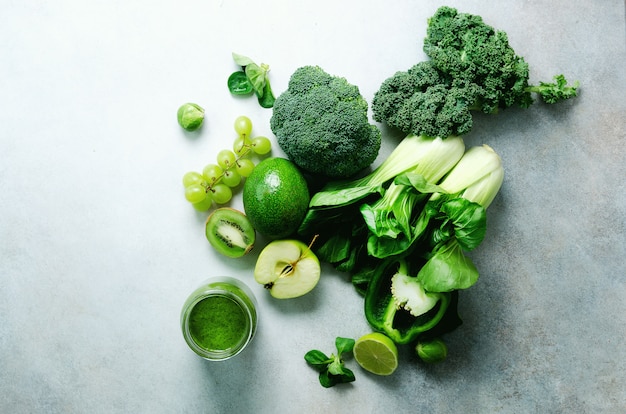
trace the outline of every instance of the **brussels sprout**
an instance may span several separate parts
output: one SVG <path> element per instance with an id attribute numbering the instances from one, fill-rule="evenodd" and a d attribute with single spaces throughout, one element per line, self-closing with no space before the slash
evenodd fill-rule
<path id="1" fill-rule="evenodd" d="M 183 129 L 190 131 L 194 131 L 201 127 L 204 119 L 204 109 L 198 105 L 193 103 L 185 103 L 178 109 L 177 116 L 178 122 Z"/>
<path id="2" fill-rule="evenodd" d="M 417 354 L 424 362 L 429 363 L 437 363 L 441 362 L 445 360 L 447 356 L 447 346 L 444 341 L 436 337 L 436 339 L 425 341 L 419 341 L 417 344 L 415 349 Z"/>

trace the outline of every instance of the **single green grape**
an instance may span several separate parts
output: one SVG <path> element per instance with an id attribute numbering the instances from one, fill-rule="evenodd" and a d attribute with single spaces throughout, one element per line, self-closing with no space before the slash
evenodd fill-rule
<path id="1" fill-rule="evenodd" d="M 206 189 L 199 184 L 192 184 L 185 188 L 185 196 L 187 200 L 191 203 L 197 203 L 203 201 L 206 197 Z"/>
<path id="2" fill-rule="evenodd" d="M 216 164 L 209 164 L 204 167 L 202 175 L 205 180 L 207 180 L 208 184 L 211 185 L 215 184 L 223 174 L 223 168 Z"/>
<path id="3" fill-rule="evenodd" d="M 203 180 L 203 176 L 199 173 L 194 171 L 191 171 L 184 174 L 183 177 L 182 181 L 185 188 L 193 184 L 201 184 Z"/>
<path id="4" fill-rule="evenodd" d="M 234 126 L 235 131 L 240 135 L 249 136 L 250 136 L 252 129 L 252 123 L 250 119 L 248 117 L 244 116 L 240 116 L 235 119 Z"/>
<path id="5" fill-rule="evenodd" d="M 252 143 L 251 143 L 253 151 L 257 154 L 262 155 L 267 154 L 271 149 L 271 142 L 267 137 L 261 136 L 259 136 L 252 139 Z"/>
<path id="6" fill-rule="evenodd" d="M 234 166 L 236 159 L 235 153 L 233 151 L 227 150 L 226 149 L 220 151 L 217 156 L 217 162 L 220 167 L 224 170 L 226 170 L 233 166 Z"/>
<path id="7" fill-rule="evenodd" d="M 206 211 L 210 208 L 211 208 L 213 202 L 212 197 L 212 193 L 208 192 L 207 193 L 205 198 L 201 201 L 196 203 L 192 203 L 192 206 L 198 211 Z"/>
<path id="8" fill-rule="evenodd" d="M 235 187 L 239 185 L 241 181 L 241 175 L 237 172 L 236 168 L 232 168 L 226 171 L 225 171 L 224 175 L 222 178 L 222 182 L 228 186 L 229 187 Z"/>
<path id="9" fill-rule="evenodd" d="M 224 204 L 230 201 L 232 197 L 232 192 L 231 188 L 226 185 L 227 184 L 219 183 L 212 186 L 211 191 L 213 193 L 212 197 L 214 201 L 218 204 Z"/>
<path id="10" fill-rule="evenodd" d="M 249 159 L 245 158 L 240 158 L 236 163 L 236 169 L 239 174 L 243 177 L 248 177 L 252 172 L 255 166 L 253 161 Z"/>
<path id="11" fill-rule="evenodd" d="M 234 153 L 238 156 L 242 156 L 243 155 L 248 151 L 251 146 L 251 141 L 248 137 L 244 135 L 239 135 L 234 141 L 233 145 L 233 149 Z"/>

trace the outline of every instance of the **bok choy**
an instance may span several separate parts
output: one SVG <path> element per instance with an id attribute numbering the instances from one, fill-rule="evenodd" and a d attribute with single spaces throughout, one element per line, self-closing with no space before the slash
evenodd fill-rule
<path id="1" fill-rule="evenodd" d="M 434 138 L 412 134 L 405 137 L 379 167 L 365 177 L 351 181 L 331 182 L 312 196 L 308 211 L 298 231 L 301 236 L 308 237 L 314 235 L 319 237 L 316 243 L 318 257 L 343 271 L 355 271 L 368 263 L 367 240 L 370 232 L 361 210 L 363 205 L 377 202 L 395 208 L 394 212 L 381 211 L 379 219 L 391 221 L 387 227 L 393 231 L 409 231 L 410 219 L 406 220 L 414 208 L 416 200 L 425 200 L 420 194 L 413 196 L 402 207 L 402 201 L 394 202 L 395 186 L 390 188 L 394 179 L 404 173 L 413 173 L 428 178 L 434 184 L 442 177 L 458 162 L 465 150 L 464 142 L 460 137 Z M 369 224 L 375 227 L 374 218 L 368 217 Z M 430 193 L 438 188 L 432 187 Z M 403 186 L 398 191 L 407 189 Z M 386 228 L 379 225 L 378 229 Z"/>
<path id="2" fill-rule="evenodd" d="M 483 241 L 486 230 L 486 210 L 500 190 L 504 176 L 504 172 L 500 157 L 487 145 L 470 148 L 459 162 L 439 185 L 443 191 L 432 195 L 417 224 L 417 229 L 424 229 L 419 236 L 426 236 L 427 242 L 431 249 L 427 256 L 428 262 L 420 269 L 417 278 L 426 290 L 432 292 L 443 292 L 468 288 L 475 283 L 479 275 L 477 269 L 464 252 L 473 250 Z"/>

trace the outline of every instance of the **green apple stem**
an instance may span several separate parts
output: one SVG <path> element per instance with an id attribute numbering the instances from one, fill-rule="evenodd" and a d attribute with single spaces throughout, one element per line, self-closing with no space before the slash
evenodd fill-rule
<path id="1" fill-rule="evenodd" d="M 311 250 L 313 245 L 318 237 L 319 237 L 319 234 L 315 234 L 312 240 L 308 246 L 308 249 Z"/>

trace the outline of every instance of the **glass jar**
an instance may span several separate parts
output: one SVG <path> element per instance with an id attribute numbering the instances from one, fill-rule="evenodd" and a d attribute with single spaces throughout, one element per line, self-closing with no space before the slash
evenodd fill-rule
<path id="1" fill-rule="evenodd" d="M 200 356 L 208 360 L 215 361 L 226 360 L 240 353 L 251 341 L 256 331 L 257 324 L 256 299 L 247 285 L 237 279 L 230 277 L 215 277 L 205 281 L 194 291 L 190 295 L 186 301 L 181 312 L 181 326 L 184 338 L 191 349 Z"/>

